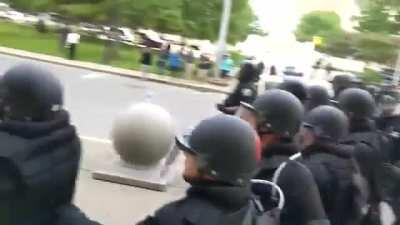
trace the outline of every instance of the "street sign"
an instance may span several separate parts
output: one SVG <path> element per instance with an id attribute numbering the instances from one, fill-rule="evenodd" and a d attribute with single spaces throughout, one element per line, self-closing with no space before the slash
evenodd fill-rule
<path id="1" fill-rule="evenodd" d="M 323 43 L 323 37 L 318 36 L 314 36 L 313 38 L 313 42 L 316 47 L 319 46 L 321 46 Z"/>

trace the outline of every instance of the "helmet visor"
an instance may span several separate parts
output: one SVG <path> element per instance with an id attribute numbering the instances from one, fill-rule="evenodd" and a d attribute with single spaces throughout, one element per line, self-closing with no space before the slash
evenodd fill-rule
<path id="1" fill-rule="evenodd" d="M 192 154 L 196 154 L 196 153 L 192 148 L 189 143 L 189 142 L 191 135 L 192 134 L 188 133 L 186 134 L 180 135 L 175 137 L 175 142 L 177 147 L 181 150 L 187 153 Z"/>

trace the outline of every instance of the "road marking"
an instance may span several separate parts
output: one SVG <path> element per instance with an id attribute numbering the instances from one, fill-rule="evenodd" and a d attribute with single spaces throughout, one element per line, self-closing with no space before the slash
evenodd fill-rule
<path id="1" fill-rule="evenodd" d="M 80 136 L 81 139 L 95 142 L 99 143 L 108 144 L 112 144 L 112 141 L 107 139 L 102 139 L 94 137 L 82 136 Z"/>
<path id="2" fill-rule="evenodd" d="M 103 73 L 99 73 L 93 72 L 95 73 L 90 73 L 86 75 L 85 75 L 81 78 L 87 80 L 96 79 L 100 79 L 105 77 L 107 75 Z"/>

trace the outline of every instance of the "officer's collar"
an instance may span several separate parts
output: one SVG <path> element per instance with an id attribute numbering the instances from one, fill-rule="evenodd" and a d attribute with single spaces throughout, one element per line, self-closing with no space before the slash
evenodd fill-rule
<path id="1" fill-rule="evenodd" d="M 302 156 L 306 157 L 314 154 L 323 153 L 331 154 L 342 158 L 350 158 L 351 156 L 351 152 L 344 146 L 338 145 L 340 144 L 321 142 L 317 142 L 309 146 L 304 150 L 302 152 Z"/>
<path id="2" fill-rule="evenodd" d="M 247 205 L 251 197 L 251 193 L 250 186 L 241 187 L 235 186 L 231 186 L 223 184 L 216 182 L 204 182 L 200 183 L 194 184 L 188 189 L 187 193 L 188 197 L 194 197 L 205 198 L 214 204 L 218 206 L 226 209 L 230 211 L 234 211 L 239 209 Z"/>
<path id="3" fill-rule="evenodd" d="M 350 133 L 363 132 L 373 131 L 377 129 L 376 128 L 375 123 L 371 120 L 365 119 L 361 119 L 359 120 L 351 120 L 350 123 Z"/>
<path id="4" fill-rule="evenodd" d="M 264 148 L 262 154 L 263 158 L 269 158 L 278 155 L 288 156 L 292 156 L 294 154 L 298 153 L 298 149 L 297 146 L 293 143 L 289 141 L 285 141 L 280 143 L 271 145 Z"/>
<path id="5" fill-rule="evenodd" d="M 0 123 L 0 131 L 6 132 L 11 134 L 25 138 L 33 138 L 43 136 L 48 134 L 54 131 L 68 126 L 70 120 L 68 112 L 62 110 L 53 120 L 47 121 L 36 122 L 24 121 L 25 122 L 17 121 L 4 121 Z"/>

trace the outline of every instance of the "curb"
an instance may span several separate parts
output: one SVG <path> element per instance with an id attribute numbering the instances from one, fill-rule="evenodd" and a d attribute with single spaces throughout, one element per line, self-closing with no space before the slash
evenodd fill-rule
<path id="1" fill-rule="evenodd" d="M 229 88 L 215 85 L 204 84 L 197 82 L 189 81 L 181 79 L 158 75 L 154 74 L 150 74 L 145 78 L 141 77 L 139 71 L 125 69 L 94 63 L 79 61 L 74 61 L 54 56 L 47 55 L 38 53 L 34 53 L 22 50 L 4 47 L 0 46 L 0 54 L 14 56 L 22 58 L 31 59 L 54 64 L 83 69 L 115 75 L 137 79 L 145 80 L 169 85 L 174 86 L 193 89 L 198 91 L 207 92 L 212 92 L 226 94 L 230 94 Z"/>

